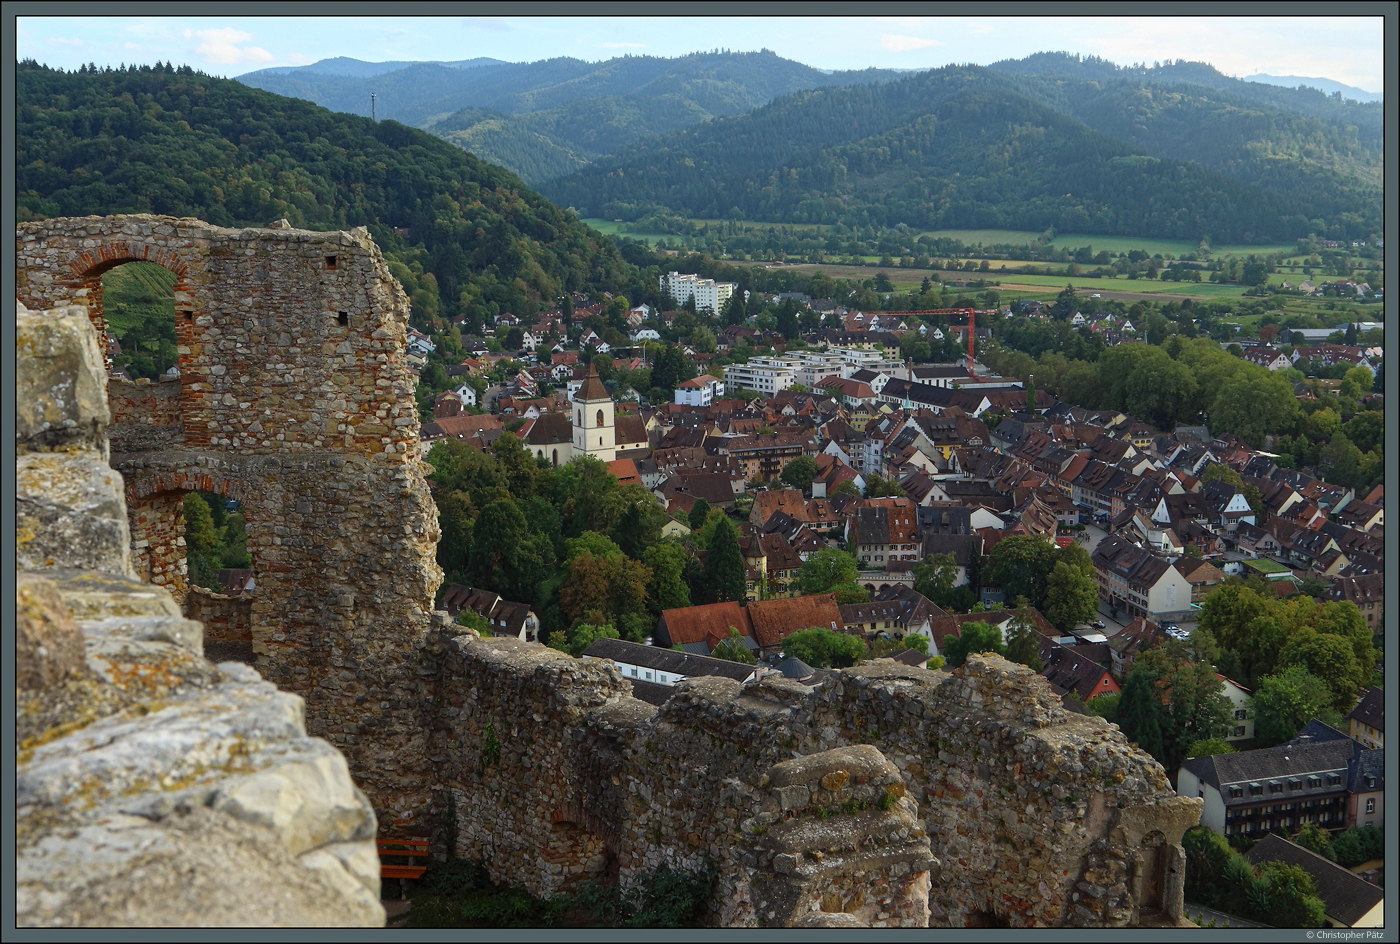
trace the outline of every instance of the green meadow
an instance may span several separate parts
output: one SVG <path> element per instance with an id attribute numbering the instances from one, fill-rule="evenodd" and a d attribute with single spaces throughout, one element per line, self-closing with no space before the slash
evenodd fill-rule
<path id="1" fill-rule="evenodd" d="M 1193 241 L 1090 234 L 1069 233 L 1056 235 L 1050 244 L 1055 247 L 1071 250 L 1090 245 L 1096 252 L 1124 253 L 1137 249 L 1152 255 L 1158 254 L 1178 256 L 1197 251 L 1199 245 Z M 937 230 L 920 234 L 931 236 L 957 239 L 965 244 L 988 246 L 998 244 L 1026 245 L 1036 241 L 1040 234 L 1028 231 L 996 230 Z M 1297 244 L 1266 244 L 1262 245 L 1223 245 L 1211 247 L 1213 257 L 1243 256 L 1295 250 Z"/>

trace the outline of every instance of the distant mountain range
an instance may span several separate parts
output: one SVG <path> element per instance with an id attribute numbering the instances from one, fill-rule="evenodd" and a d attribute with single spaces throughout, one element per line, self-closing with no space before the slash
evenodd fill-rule
<path id="1" fill-rule="evenodd" d="M 370 92 L 375 93 L 375 114 L 428 130 L 517 173 L 531 185 L 581 169 L 595 158 L 618 150 L 646 136 L 690 127 L 714 118 L 745 113 L 781 95 L 811 88 L 895 80 L 908 73 L 892 70 L 824 72 L 764 51 L 753 53 L 702 53 L 671 59 L 631 55 L 597 63 L 565 58 L 518 64 L 477 59 L 459 63 L 365 63 L 339 58 L 292 70 L 263 70 L 240 77 L 239 81 L 275 93 L 309 100 L 335 110 L 370 116 Z"/>
<path id="2" fill-rule="evenodd" d="M 1201 64 L 1179 63 L 1153 70 L 1121 70 L 1109 63 L 1053 55 L 984 67 L 946 67 L 885 84 L 811 90 L 783 97 L 751 112 L 643 141 L 567 177 L 540 184 L 543 195 L 586 214 L 634 220 L 663 208 L 681 216 L 886 227 L 1045 230 L 1246 242 L 1284 240 L 1337 227 L 1360 239 L 1382 229 L 1380 106 L 1330 100 L 1323 95 L 1240 82 Z"/>
<path id="3" fill-rule="evenodd" d="M 1300 86 L 1317 89 L 1328 94 L 1339 93 L 1345 98 L 1349 98 L 1362 102 L 1383 102 L 1383 94 L 1369 91 L 1324 78 L 1293 76 L 1275 76 L 1261 73 L 1245 77 L 1244 81 L 1253 82 L 1290 88 L 1296 88 Z"/>
<path id="4" fill-rule="evenodd" d="M 241 82 L 365 116 L 374 91 L 378 116 L 416 125 L 515 172 L 546 195 L 583 213 L 633 220 L 662 209 L 684 216 L 919 227 L 1044 229 L 1248 241 L 1278 240 L 1323 231 L 1362 238 L 1381 229 L 1382 104 L 1227 77 L 1207 64 L 1183 61 L 1127 68 L 1099 58 L 1047 52 L 982 67 L 828 73 L 765 52 L 705 53 L 671 59 L 629 56 L 598 63 L 563 58 L 523 64 L 478 59 L 455 63 L 365 63 L 341 58 L 289 71 L 249 73 Z"/>
<path id="5" fill-rule="evenodd" d="M 361 77 L 371 77 L 419 65 L 433 65 L 461 69 L 492 65 L 508 65 L 504 61 L 484 57 L 450 62 L 440 61 L 400 61 L 368 62 L 348 57 L 335 57 L 304 66 L 266 68 L 235 77 L 237 81 L 258 87 L 262 77 L 304 74 Z"/>

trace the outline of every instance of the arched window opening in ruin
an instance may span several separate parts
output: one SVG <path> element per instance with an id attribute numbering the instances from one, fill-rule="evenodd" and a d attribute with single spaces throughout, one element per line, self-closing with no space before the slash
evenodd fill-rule
<path id="1" fill-rule="evenodd" d="M 596 419 L 595 426 L 600 427 L 604 426 L 604 410 L 599 409 L 596 414 Z"/>
<path id="2" fill-rule="evenodd" d="M 174 287 L 177 280 L 176 273 L 152 262 L 135 260 L 109 268 L 94 279 L 89 289 L 89 312 L 101 314 L 106 326 L 113 369 L 135 380 L 139 378 L 157 381 L 179 366 L 178 337 L 181 323 L 191 323 L 194 314 L 189 310 L 176 312 Z"/>
<path id="3" fill-rule="evenodd" d="M 205 623 L 205 650 L 218 656 L 218 661 L 253 661 L 251 642 L 252 607 L 258 584 L 257 569 L 242 502 L 230 497 L 228 483 L 216 482 L 217 491 L 174 489 L 128 497 L 134 565 L 139 579 L 168 589 L 187 617 Z"/>

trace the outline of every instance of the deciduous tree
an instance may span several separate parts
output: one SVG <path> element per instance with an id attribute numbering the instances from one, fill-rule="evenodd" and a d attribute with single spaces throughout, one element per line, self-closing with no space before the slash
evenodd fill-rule
<path id="1" fill-rule="evenodd" d="M 828 592 L 839 584 L 855 582 L 859 574 L 858 566 L 854 558 L 848 553 L 832 548 L 824 548 L 814 553 L 799 569 L 796 579 L 797 586 L 802 596 Z"/>
<path id="2" fill-rule="evenodd" d="M 1070 564 L 1060 561 L 1055 564 L 1046 581 L 1044 610 L 1046 617 L 1060 629 L 1068 630 L 1076 624 L 1090 619 L 1096 610 L 1098 601 L 1097 585 L 1093 578 L 1085 574 Z"/>
<path id="3" fill-rule="evenodd" d="M 784 483 L 805 493 L 810 491 L 812 483 L 819 471 L 816 462 L 811 456 L 801 455 L 787 462 L 781 471 L 780 478 Z"/>
<path id="4" fill-rule="evenodd" d="M 958 633 L 946 637 L 941 648 L 948 668 L 955 668 L 961 665 L 970 654 L 977 652 L 994 652 L 999 655 L 1006 655 L 1006 648 L 999 629 L 981 620 L 963 623 Z"/>
<path id="5" fill-rule="evenodd" d="M 1322 715 L 1332 700 L 1332 693 L 1326 683 L 1307 672 L 1303 666 L 1294 664 L 1286 667 L 1277 673 L 1263 677 L 1250 700 L 1255 718 L 1255 737 L 1261 747 L 1273 746 L 1290 740 L 1309 721 Z"/>
<path id="6" fill-rule="evenodd" d="M 796 631 L 783 639 L 783 650 L 786 655 L 795 657 L 815 668 L 838 668 L 849 667 L 866 654 L 867 648 L 863 640 L 855 635 L 815 627 Z"/>

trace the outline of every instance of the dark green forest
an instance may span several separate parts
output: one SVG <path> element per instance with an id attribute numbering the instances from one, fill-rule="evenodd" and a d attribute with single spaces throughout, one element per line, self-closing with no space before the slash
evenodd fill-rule
<path id="1" fill-rule="evenodd" d="M 528 188 L 512 174 L 427 133 L 390 121 L 374 122 L 169 65 L 71 73 L 41 67 L 31 61 L 18 65 L 16 89 L 16 183 L 18 220 L 128 212 L 197 217 L 223 226 L 262 225 L 282 217 L 299 227 L 325 230 L 367 225 L 410 295 L 419 324 L 466 313 L 476 320 L 504 311 L 529 314 L 551 304 L 564 291 L 625 287 L 637 274 L 610 242 Z"/>
<path id="2" fill-rule="evenodd" d="M 1379 140 L 1367 132 L 1198 86 L 1152 84 L 1123 79 L 1092 83 L 1007 75 L 977 67 L 953 66 L 885 84 L 796 92 L 749 113 L 641 142 L 574 175 L 541 185 L 543 193 L 588 215 L 636 220 L 661 208 L 692 217 L 927 228 L 1014 228 L 1241 242 L 1295 239 L 1310 232 L 1339 238 L 1365 238 L 1382 230 Z M 1197 162 L 1211 153 L 1211 167 Z"/>

